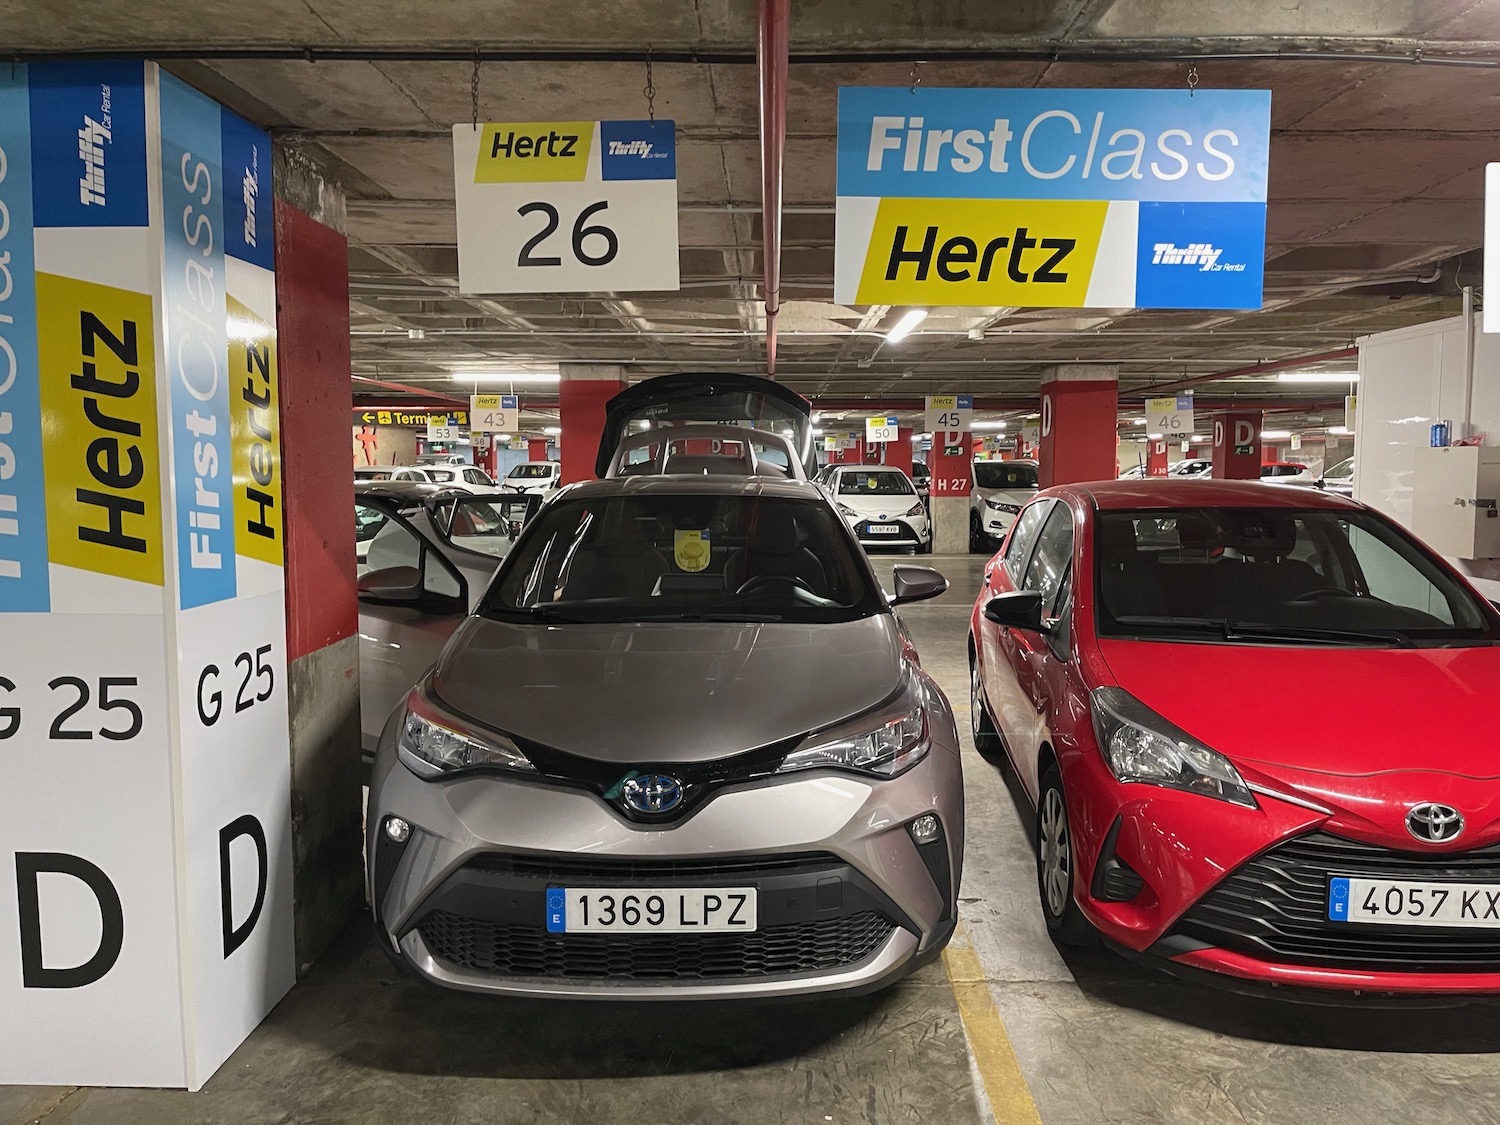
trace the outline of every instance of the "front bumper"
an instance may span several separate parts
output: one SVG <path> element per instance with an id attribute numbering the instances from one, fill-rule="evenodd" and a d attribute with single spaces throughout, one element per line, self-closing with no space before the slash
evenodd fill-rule
<path id="1" fill-rule="evenodd" d="M 664 826 L 629 824 L 592 793 L 563 786 L 482 776 L 427 783 L 411 774 L 385 749 L 377 758 L 370 800 L 369 879 L 377 929 L 388 954 L 433 983 L 469 991 L 517 995 L 634 1000 L 775 997 L 880 989 L 936 955 L 953 931 L 963 829 L 961 778 L 956 754 L 935 745 L 925 761 L 891 782 L 821 771 L 722 790 L 682 821 Z M 545 925 L 545 889 L 566 886 L 756 886 L 761 924 L 753 934 L 548 934 Z M 944 826 L 938 842 L 918 846 L 907 830 L 912 818 L 935 810 Z M 380 828 L 394 814 L 413 826 L 405 844 L 393 845 Z"/>
<path id="2" fill-rule="evenodd" d="M 912 518 L 904 517 L 882 521 L 845 516 L 846 522 L 863 546 L 909 546 L 926 544 L 931 539 L 931 523 L 924 517 Z M 900 529 L 896 534 L 877 534 L 868 531 L 871 524 L 879 526 L 895 526 Z"/>

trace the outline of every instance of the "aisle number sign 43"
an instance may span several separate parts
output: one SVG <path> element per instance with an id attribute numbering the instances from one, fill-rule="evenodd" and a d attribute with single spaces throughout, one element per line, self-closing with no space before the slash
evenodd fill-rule
<path id="1" fill-rule="evenodd" d="M 679 289 L 675 132 L 672 120 L 459 123 L 452 128 L 457 209 L 460 289 L 464 294 L 666 290 Z"/>

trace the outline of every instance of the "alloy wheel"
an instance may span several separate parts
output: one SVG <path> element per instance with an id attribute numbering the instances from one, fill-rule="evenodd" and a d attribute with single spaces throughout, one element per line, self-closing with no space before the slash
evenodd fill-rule
<path id="1" fill-rule="evenodd" d="M 1063 796 L 1059 788 L 1053 787 L 1045 792 L 1040 817 L 1040 857 L 1043 890 L 1049 912 L 1058 920 L 1064 916 L 1071 892 L 1071 839 Z"/>

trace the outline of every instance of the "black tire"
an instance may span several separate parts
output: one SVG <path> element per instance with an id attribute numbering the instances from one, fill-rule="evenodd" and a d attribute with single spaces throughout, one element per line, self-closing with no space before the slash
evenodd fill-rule
<path id="1" fill-rule="evenodd" d="M 1071 829 L 1060 773 L 1056 764 L 1048 762 L 1040 778 L 1036 819 L 1037 884 L 1042 911 L 1050 935 L 1057 944 L 1065 946 L 1088 946 L 1097 943 L 1098 934 L 1078 908 L 1073 891 L 1076 868 Z"/>
<path id="2" fill-rule="evenodd" d="M 985 706 L 976 659 L 970 657 L 971 685 L 970 709 L 971 713 L 971 731 L 976 750 L 985 761 L 998 765 L 1004 765 L 1007 758 L 1002 739 L 992 721 Z"/>
<path id="3" fill-rule="evenodd" d="M 982 554 L 989 553 L 989 545 L 977 513 L 971 511 L 969 525 L 969 553 L 974 554 Z"/>
<path id="4" fill-rule="evenodd" d="M 930 534 L 929 537 L 925 542 L 919 542 L 916 548 L 915 554 L 930 555 L 933 551 L 933 539 Z"/>

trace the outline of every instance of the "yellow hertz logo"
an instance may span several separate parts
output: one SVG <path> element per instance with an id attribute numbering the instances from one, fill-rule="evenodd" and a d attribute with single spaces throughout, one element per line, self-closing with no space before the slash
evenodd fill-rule
<path id="1" fill-rule="evenodd" d="M 248 330 L 229 341 L 231 437 L 236 553 L 277 566 L 283 566 L 283 535 L 277 367 L 274 329 L 232 296 L 227 300 L 230 321 Z"/>
<path id="2" fill-rule="evenodd" d="M 586 176 L 594 130 L 594 122 L 485 123 L 481 136 L 474 178 L 474 183 L 582 182 Z"/>
<path id="3" fill-rule="evenodd" d="M 1085 302 L 1108 207 L 1108 201 L 962 200 L 882 198 L 871 235 L 856 297 L 859 304 L 1064 306 L 1079 307 Z"/>
<path id="4" fill-rule="evenodd" d="M 148 295 L 38 272 L 37 295 L 44 461 L 50 562 L 55 564 L 155 585 L 163 583 L 162 525 L 152 300 Z"/>

